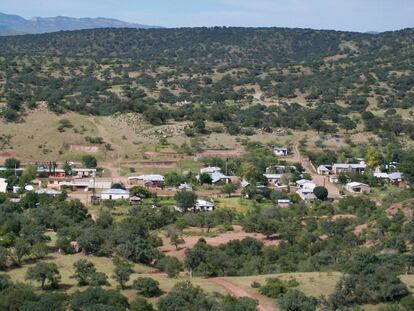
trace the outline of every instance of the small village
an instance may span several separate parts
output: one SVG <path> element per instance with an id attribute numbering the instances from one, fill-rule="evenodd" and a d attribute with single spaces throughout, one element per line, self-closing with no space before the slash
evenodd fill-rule
<path id="1" fill-rule="evenodd" d="M 0 311 L 414 311 L 414 1 L 400 0 L 313 0 L 109 1 L 87 0 L 17 0 L 0 2 Z"/>
<path id="2" fill-rule="evenodd" d="M 166 197 L 172 197 L 179 191 L 192 191 L 196 188 L 195 192 L 200 198 L 195 201 L 191 211 L 211 211 L 218 207 L 214 199 L 227 194 L 233 197 L 249 198 L 247 189 L 253 187 L 259 189 L 267 188 L 285 194 L 274 202 L 275 206 L 286 208 L 291 204 L 301 201 L 310 203 L 321 198 L 314 194 L 317 187 L 326 189 L 326 198 L 321 194 L 323 199 L 334 200 L 349 194 L 370 194 L 371 187 L 367 183 L 347 179 L 341 182 L 345 174 L 356 177 L 364 174 L 367 168 L 363 158 L 354 159 L 355 163 L 330 163 L 322 164 L 316 167 L 307 159 L 299 163 L 294 163 L 295 159 L 302 158 L 291 154 L 292 148 L 282 147 L 274 147 L 272 151 L 275 157 L 285 164 L 279 164 L 268 167 L 263 175 L 263 182 L 257 182 L 253 185 L 242 176 L 232 176 L 217 166 L 204 166 L 195 172 L 187 172 L 187 176 L 183 173 L 184 179 L 188 180 L 176 186 L 167 185 L 163 174 L 147 174 L 137 175 L 132 173 L 117 178 L 103 177 L 105 169 L 94 167 L 87 167 L 83 163 L 67 162 L 63 163 L 45 162 L 22 164 L 16 159 L 11 159 L 13 163 L 20 163 L 14 167 L 0 167 L 0 176 L 20 177 L 26 169 L 35 168 L 35 178 L 22 185 L 8 182 L 10 178 L 0 178 L 0 192 L 11 192 L 17 200 L 28 192 L 55 197 L 64 193 L 71 199 L 80 199 L 82 203 L 96 205 L 105 204 L 111 201 L 128 202 L 132 204 L 141 204 L 144 198 L 140 197 L 138 189 L 146 189 L 155 196 Z M 385 166 L 387 171 L 382 171 L 379 166 L 374 169 L 373 176 L 381 185 L 386 184 L 402 189 L 410 187 L 405 181 L 401 172 L 396 171 L 398 163 L 392 162 Z M 294 178 L 287 178 L 288 174 L 293 174 Z M 184 211 L 178 206 L 174 207 L 179 211 Z M 170 173 L 166 168 L 166 174 Z"/>

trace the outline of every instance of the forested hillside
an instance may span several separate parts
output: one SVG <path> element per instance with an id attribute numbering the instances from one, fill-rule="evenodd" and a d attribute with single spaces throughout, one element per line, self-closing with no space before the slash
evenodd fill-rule
<path id="1" fill-rule="evenodd" d="M 203 122 L 212 121 L 221 123 L 230 134 L 251 133 L 260 128 L 288 127 L 294 129 L 314 128 L 318 131 L 335 132 L 339 127 L 349 131 L 361 124 L 366 130 L 384 134 L 414 136 L 411 108 L 414 102 L 413 84 L 414 29 L 410 29 L 373 35 L 369 34 L 301 29 L 268 28 L 184 28 L 180 29 L 105 29 L 55 33 L 40 35 L 13 36 L 0 38 L 1 74 L 1 101 L 5 103 L 2 114 L 9 121 L 21 120 L 25 110 L 33 108 L 41 102 L 46 102 L 51 110 L 56 112 L 75 111 L 85 114 L 106 115 L 119 111 L 143 113 L 147 120 L 156 125 L 162 124 L 170 120 Z"/>

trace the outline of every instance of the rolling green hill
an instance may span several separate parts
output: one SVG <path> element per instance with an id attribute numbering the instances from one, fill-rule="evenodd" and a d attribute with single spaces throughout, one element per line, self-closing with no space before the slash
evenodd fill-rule
<path id="1" fill-rule="evenodd" d="M 218 131 L 226 131 L 233 135 L 241 133 L 251 134 L 259 129 L 285 127 L 297 130 L 313 129 L 334 134 L 340 127 L 348 131 L 360 125 L 377 134 L 414 137 L 412 119 L 414 98 L 413 79 L 414 29 L 408 29 L 374 35 L 370 34 L 302 29 L 270 28 L 216 28 L 148 29 L 99 29 L 36 35 L 0 37 L 1 77 L 0 101 L 4 102 L 3 117 L 11 122 L 22 118 L 22 112 L 44 102 L 54 112 L 76 111 L 83 114 L 108 115 L 118 112 L 139 112 L 153 125 L 160 125 L 170 121 L 189 121 L 199 124 L 198 131 L 203 132 L 203 121 L 219 122 Z"/>

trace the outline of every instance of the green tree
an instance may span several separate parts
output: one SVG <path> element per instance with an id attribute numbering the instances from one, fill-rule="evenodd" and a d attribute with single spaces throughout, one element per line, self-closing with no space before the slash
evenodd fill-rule
<path id="1" fill-rule="evenodd" d="M 25 278 L 28 280 L 40 281 L 41 285 L 41 289 L 44 290 L 45 288 L 45 282 L 48 280 L 52 287 L 57 287 L 60 280 L 60 274 L 57 265 L 54 263 L 41 262 L 27 269 Z"/>
<path id="2" fill-rule="evenodd" d="M 49 250 L 48 246 L 44 243 L 42 242 L 38 242 L 34 244 L 31 249 L 31 254 L 34 258 L 39 259 L 46 257 L 47 253 L 48 255 Z"/>
<path id="3" fill-rule="evenodd" d="M 285 294 L 278 299 L 278 305 L 281 311 L 315 311 L 318 304 L 317 299 L 312 297 L 308 297 L 300 291 L 296 290 L 290 290 Z"/>
<path id="4" fill-rule="evenodd" d="M 318 186 L 314 188 L 313 192 L 314 194 L 319 200 L 324 201 L 328 198 L 328 191 L 325 187 L 321 186 Z"/>
<path id="5" fill-rule="evenodd" d="M 399 170 L 403 173 L 405 178 L 410 182 L 414 182 L 414 152 L 411 150 L 404 154 L 402 159 L 399 165 L 398 166 Z"/>
<path id="6" fill-rule="evenodd" d="M 10 253 L 8 249 L 2 246 L 0 246 L 0 270 L 3 270 L 7 268 L 7 264 L 10 257 Z"/>
<path id="7" fill-rule="evenodd" d="M 271 298 L 278 298 L 284 294 L 288 291 L 288 287 L 286 283 L 283 281 L 277 278 L 267 278 L 266 281 L 265 285 L 261 286 L 259 290 L 261 294 Z"/>
<path id="8" fill-rule="evenodd" d="M 174 278 L 178 276 L 183 267 L 182 263 L 175 257 L 169 256 L 165 256 L 165 257 L 159 260 L 157 264 L 157 268 L 165 272 L 169 278 Z"/>
<path id="9" fill-rule="evenodd" d="M 25 168 L 20 179 L 20 185 L 23 187 L 27 184 L 36 178 L 37 169 L 35 165 L 28 164 Z"/>
<path id="10" fill-rule="evenodd" d="M 132 266 L 128 261 L 118 258 L 120 257 L 115 257 L 113 260 L 114 268 L 114 272 L 112 276 L 113 279 L 118 282 L 121 288 L 121 289 L 125 289 L 125 285 L 129 280 L 132 273 L 133 273 Z"/>
<path id="11" fill-rule="evenodd" d="M 189 282 L 183 282 L 175 285 L 171 291 L 167 294 L 163 296 L 158 300 L 157 305 L 159 311 L 169 311 L 173 310 L 180 311 L 208 311 L 212 309 L 214 305 L 214 301 L 209 297 L 205 293 L 199 286 L 195 287 Z"/>
<path id="12" fill-rule="evenodd" d="M 131 302 L 129 311 L 154 311 L 154 308 L 152 304 L 148 302 L 145 298 L 139 297 L 138 297 L 133 301 Z"/>
<path id="13" fill-rule="evenodd" d="M 196 193 L 195 193 L 191 191 L 182 190 L 178 192 L 177 192 L 174 197 L 176 201 L 178 207 L 182 208 L 185 212 L 186 211 L 194 207 L 195 203 L 196 203 L 197 197 Z"/>
<path id="14" fill-rule="evenodd" d="M 97 160 L 94 156 L 90 155 L 84 155 L 82 158 L 83 165 L 87 168 L 96 168 L 97 166 Z"/>
<path id="15" fill-rule="evenodd" d="M 160 295 L 161 291 L 159 287 L 159 282 L 149 277 L 140 277 L 135 280 L 134 281 L 132 287 L 137 290 L 140 294 L 146 297 L 155 297 Z"/>
<path id="16" fill-rule="evenodd" d="M 147 198 L 151 198 L 152 194 L 149 190 L 144 187 L 140 186 L 134 186 L 128 190 L 131 196 L 137 196 L 143 199 Z"/>
<path id="17" fill-rule="evenodd" d="M 129 308 L 129 304 L 127 298 L 122 295 L 117 291 L 113 290 L 105 290 L 99 287 L 91 287 L 83 291 L 78 291 L 73 294 L 71 304 L 71 310 L 75 311 L 96 310 L 125 311 Z"/>
<path id="18" fill-rule="evenodd" d="M 51 293 L 44 293 L 39 296 L 35 301 L 28 301 L 24 303 L 19 311 L 63 311 L 67 310 L 66 305 L 68 299 L 68 295 L 61 293 L 49 292 Z"/>
<path id="19" fill-rule="evenodd" d="M 182 237 L 179 232 L 175 231 L 171 234 L 170 239 L 170 244 L 175 246 L 177 250 L 179 245 L 185 244 L 185 240 Z"/>
<path id="20" fill-rule="evenodd" d="M 198 118 L 193 122 L 193 126 L 197 133 L 204 134 L 206 132 L 206 128 L 204 120 Z"/>
<path id="21" fill-rule="evenodd" d="M 203 173 L 199 175 L 199 182 L 202 184 L 212 184 L 212 179 L 210 175 L 206 173 Z"/>
<path id="22" fill-rule="evenodd" d="M 357 125 L 354 121 L 347 117 L 344 117 L 341 121 L 341 127 L 346 130 L 347 133 L 350 129 L 351 130 L 355 129 Z"/>
<path id="23" fill-rule="evenodd" d="M 20 311 L 26 303 L 36 301 L 38 298 L 36 294 L 30 286 L 22 284 L 12 285 L 14 284 L 10 284 L 5 290 L 1 291 L 0 296 L 0 310 L 15 311 Z"/>
<path id="24" fill-rule="evenodd" d="M 73 264 L 74 272 L 74 274 L 70 277 L 76 279 L 78 282 L 78 286 L 84 286 L 89 284 L 90 275 L 96 272 L 96 269 L 93 263 L 85 259 L 80 259 Z"/>
<path id="25" fill-rule="evenodd" d="M 14 158 L 7 158 L 4 163 L 4 167 L 8 169 L 12 169 L 19 168 L 20 166 L 20 161 Z"/>
<path id="26" fill-rule="evenodd" d="M 231 196 L 231 194 L 237 190 L 237 185 L 236 185 L 232 183 L 228 183 L 224 185 L 223 186 L 221 190 L 222 193 L 227 194 L 230 198 Z"/>
<path id="27" fill-rule="evenodd" d="M 113 218 L 111 213 L 109 209 L 107 208 L 103 208 L 99 213 L 97 218 L 96 220 L 96 224 L 100 227 L 104 229 L 106 229 L 110 227 L 113 223 Z"/>
<path id="28" fill-rule="evenodd" d="M 368 148 L 365 155 L 365 161 L 368 168 L 373 169 L 381 163 L 382 157 L 381 153 L 379 152 L 377 148 L 372 147 L 368 147 Z"/>
<path id="29" fill-rule="evenodd" d="M 24 239 L 22 238 L 18 238 L 15 240 L 13 256 L 14 254 L 14 260 L 17 265 L 20 265 L 22 260 L 24 256 L 26 256 L 30 255 L 30 244 Z"/>

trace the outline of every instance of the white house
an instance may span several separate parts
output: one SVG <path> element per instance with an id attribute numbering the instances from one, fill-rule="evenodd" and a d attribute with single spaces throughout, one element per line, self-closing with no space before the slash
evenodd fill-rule
<path id="1" fill-rule="evenodd" d="M 186 183 L 181 183 L 183 184 L 180 184 L 178 188 L 179 190 L 183 190 L 192 191 L 192 187 Z"/>
<path id="2" fill-rule="evenodd" d="M 299 188 L 296 193 L 299 194 L 300 198 L 305 201 L 309 200 L 313 200 L 317 198 L 316 197 L 313 192 L 313 188 Z"/>
<path id="3" fill-rule="evenodd" d="M 222 184 L 231 182 L 230 177 L 229 177 L 225 175 L 220 172 L 214 172 L 210 175 L 213 184 Z"/>
<path id="4" fill-rule="evenodd" d="M 112 180 L 107 178 L 71 178 L 61 181 L 54 181 L 52 185 L 53 186 L 57 186 L 60 188 L 65 187 L 70 188 L 76 190 L 83 190 L 87 191 L 91 189 L 106 189 L 110 188 L 112 184 Z"/>
<path id="5" fill-rule="evenodd" d="M 316 186 L 316 185 L 313 181 L 305 179 L 301 179 L 295 182 L 297 183 L 298 188 L 303 189 L 309 189 L 313 190 Z"/>
<path id="6" fill-rule="evenodd" d="M 266 173 L 276 172 L 277 173 L 293 172 L 297 170 L 296 166 L 292 165 L 273 165 L 275 166 L 270 166 L 266 168 Z"/>
<path id="7" fill-rule="evenodd" d="M 362 161 L 360 163 L 352 164 L 347 164 L 337 163 L 333 165 L 332 172 L 336 175 L 338 175 L 343 172 L 346 173 L 364 173 L 364 172 L 366 168 L 366 164 Z"/>
<path id="8" fill-rule="evenodd" d="M 212 203 L 208 201 L 200 199 L 197 199 L 194 209 L 194 211 L 212 211 L 216 208 L 215 204 Z"/>
<path id="9" fill-rule="evenodd" d="M 277 203 L 278 205 L 278 207 L 282 208 L 286 208 L 290 206 L 291 205 L 291 201 L 288 199 L 278 199 Z"/>
<path id="10" fill-rule="evenodd" d="M 263 174 L 263 175 L 267 180 L 268 183 L 271 184 L 275 185 L 278 181 L 279 182 L 282 176 L 282 174 Z"/>
<path id="11" fill-rule="evenodd" d="M 54 189 L 42 188 L 37 190 L 36 189 L 35 193 L 40 194 L 44 194 L 55 197 L 61 194 L 61 191 L 58 191 Z"/>
<path id="12" fill-rule="evenodd" d="M 149 175 L 145 175 L 135 176 L 128 177 L 128 181 L 130 185 L 139 185 L 149 187 L 161 187 L 164 182 L 164 176 L 157 174 L 153 174 Z"/>
<path id="13" fill-rule="evenodd" d="M 222 173 L 221 172 L 221 168 L 217 167 L 206 167 L 200 169 L 200 174 L 208 174 L 211 178 L 213 184 L 223 184 L 231 182 L 230 177 L 227 176 Z M 197 178 L 198 180 L 200 177 L 200 175 L 198 175 Z"/>
<path id="14" fill-rule="evenodd" d="M 276 147 L 273 149 L 273 153 L 277 156 L 287 156 L 288 154 L 288 149 L 284 147 Z"/>
<path id="15" fill-rule="evenodd" d="M 8 182 L 7 184 L 6 179 L 2 178 L 0 178 L 0 193 L 4 193 L 7 192 Z"/>
<path id="16" fill-rule="evenodd" d="M 321 175 L 328 175 L 332 172 L 331 171 L 332 166 L 328 165 L 319 165 L 317 169 L 317 173 Z"/>
<path id="17" fill-rule="evenodd" d="M 98 171 L 94 168 L 72 168 L 72 175 L 78 178 L 85 178 L 96 177 L 96 171 Z"/>
<path id="18" fill-rule="evenodd" d="M 104 200 L 116 200 L 121 199 L 125 200 L 129 199 L 129 193 L 127 190 L 121 189 L 109 189 L 102 192 L 101 193 L 101 199 Z"/>
<path id="19" fill-rule="evenodd" d="M 377 178 L 379 179 L 383 179 L 387 181 L 392 183 L 397 184 L 403 181 L 403 178 L 402 173 L 398 172 L 388 173 L 376 172 L 372 175 Z"/>
<path id="20" fill-rule="evenodd" d="M 346 190 L 353 193 L 369 193 L 370 191 L 370 186 L 366 184 L 358 182 L 351 182 L 346 184 Z"/>
<path id="21" fill-rule="evenodd" d="M 219 167 L 204 167 L 206 168 L 201 168 L 200 170 L 200 174 L 206 173 L 210 175 L 210 174 L 218 172 L 221 172 L 221 168 Z"/>

